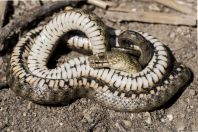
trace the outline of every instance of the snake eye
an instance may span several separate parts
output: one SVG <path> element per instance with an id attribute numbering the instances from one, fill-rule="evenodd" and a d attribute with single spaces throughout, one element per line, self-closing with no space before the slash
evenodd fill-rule
<path id="1" fill-rule="evenodd" d="M 105 58 L 105 55 L 103 54 L 98 54 L 98 58 L 102 60 L 106 59 Z"/>

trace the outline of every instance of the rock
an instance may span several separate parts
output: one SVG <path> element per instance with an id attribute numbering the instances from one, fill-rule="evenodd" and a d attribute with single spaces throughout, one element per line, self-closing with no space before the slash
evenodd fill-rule
<path id="1" fill-rule="evenodd" d="M 130 10 L 133 12 L 136 12 L 137 10 L 138 9 L 134 8 Z"/>
<path id="2" fill-rule="evenodd" d="M 145 112 L 144 117 L 146 117 L 145 121 L 147 124 L 151 124 L 152 122 L 151 116 L 149 112 Z"/>
<path id="3" fill-rule="evenodd" d="M 173 119 L 173 115 L 172 114 L 168 114 L 167 117 L 169 121 L 172 121 Z"/>
<path id="4" fill-rule="evenodd" d="M 181 114 L 181 118 L 184 118 L 185 116 L 185 114 Z"/>
<path id="5" fill-rule="evenodd" d="M 144 121 L 148 124 L 151 124 L 152 122 L 151 118 L 149 117 Z"/>
<path id="6" fill-rule="evenodd" d="M 131 121 L 127 120 L 122 120 L 124 127 L 129 129 L 129 127 L 130 129 L 132 125 Z"/>
<path id="7" fill-rule="evenodd" d="M 61 126 L 64 124 L 61 122 L 58 124 Z"/>
<path id="8" fill-rule="evenodd" d="M 91 112 L 89 112 L 89 111 L 85 109 L 83 112 L 84 118 L 89 122 L 93 122 L 93 120 L 91 116 Z"/>
<path id="9" fill-rule="evenodd" d="M 194 105 L 191 105 L 187 106 L 187 111 L 190 112 L 191 112 L 194 107 L 192 106 Z"/>
<path id="10" fill-rule="evenodd" d="M 37 113 L 33 113 L 33 116 L 36 117 L 37 117 Z"/>
<path id="11" fill-rule="evenodd" d="M 171 32 L 169 35 L 170 38 L 175 38 L 175 36 L 176 36 L 174 32 Z"/>
<path id="12" fill-rule="evenodd" d="M 190 95 L 192 96 L 196 95 L 196 93 L 194 89 L 190 89 L 189 92 Z"/>
<path id="13" fill-rule="evenodd" d="M 165 119 L 163 118 L 161 118 L 161 122 L 165 122 Z"/>
<path id="14" fill-rule="evenodd" d="M 32 102 L 28 102 L 27 109 L 30 110 L 32 105 Z"/>
<path id="15" fill-rule="evenodd" d="M 23 116 L 26 116 L 27 115 L 25 111 L 23 114 Z"/>

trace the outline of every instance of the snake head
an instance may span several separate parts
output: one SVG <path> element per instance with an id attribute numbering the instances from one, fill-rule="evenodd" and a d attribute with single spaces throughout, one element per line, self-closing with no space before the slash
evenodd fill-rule
<path id="1" fill-rule="evenodd" d="M 89 64 L 92 68 L 109 68 L 117 70 L 122 71 L 129 73 L 135 73 L 141 70 L 141 66 L 138 61 L 134 57 L 130 56 L 127 54 L 121 52 L 117 52 L 109 51 L 110 52 L 106 52 L 93 55 L 88 58 Z"/>
<path id="2" fill-rule="evenodd" d="M 91 67 L 94 68 L 104 68 L 104 67 L 108 68 L 109 66 L 108 60 L 107 57 L 107 53 L 106 52 L 104 53 L 100 53 L 89 56 L 88 60 L 90 64 Z"/>

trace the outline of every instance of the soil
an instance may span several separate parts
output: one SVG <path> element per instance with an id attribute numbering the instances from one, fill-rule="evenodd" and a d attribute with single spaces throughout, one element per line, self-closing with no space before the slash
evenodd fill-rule
<path id="1" fill-rule="evenodd" d="M 198 76 L 198 67 L 197 32 L 196 27 L 186 26 L 177 26 L 162 24 L 156 24 L 136 22 L 113 22 L 108 20 L 104 10 L 96 7 L 94 11 L 108 26 L 120 29 L 127 29 L 143 31 L 148 33 L 156 37 L 170 48 L 178 61 L 183 63 L 191 69 L 194 75 L 193 80 L 180 95 L 170 102 L 168 106 L 151 112 L 134 113 L 126 112 L 119 112 L 105 108 L 92 100 L 84 98 L 79 99 L 66 106 L 44 106 L 33 103 L 15 95 L 15 93 L 10 89 L 0 89 L 0 131 L 5 132 L 47 132 L 68 132 L 72 131 L 91 132 L 91 131 L 98 132 L 117 132 L 119 131 L 124 132 L 131 131 L 129 132 L 144 131 L 155 131 L 164 132 L 171 131 L 198 132 Z M 34 4 L 28 4 L 32 1 L 28 1 L 24 4 L 13 3 L 16 4 L 12 10 L 15 10 L 15 15 L 18 15 L 27 9 L 40 3 L 38 2 L 31 2 Z M 150 9 L 146 0 L 132 1 L 133 8 L 141 8 L 141 10 L 152 10 Z M 1 57 L 0 60 L 0 80 L 5 82 L 5 71 L 3 68 L 4 63 Z M 154 9 L 159 9 L 162 11 L 175 12 L 170 9 L 155 3 Z M 196 8 L 197 3 L 193 0 L 185 0 L 190 5 Z M 125 4 L 130 3 L 130 1 L 123 0 L 118 3 Z M 10 19 L 17 17 L 13 15 Z"/>

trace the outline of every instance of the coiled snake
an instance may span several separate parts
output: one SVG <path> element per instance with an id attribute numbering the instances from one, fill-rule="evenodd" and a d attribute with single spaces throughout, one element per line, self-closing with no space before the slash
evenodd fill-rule
<path id="1" fill-rule="evenodd" d="M 22 37 L 15 47 L 11 56 L 8 73 L 8 81 L 11 88 L 16 94 L 34 102 L 42 104 L 51 104 L 66 103 L 76 97 L 87 97 L 95 100 L 103 105 L 116 110 L 138 112 L 152 110 L 164 104 L 182 87 L 189 81 L 191 73 L 189 69 L 173 60 L 173 58 L 168 49 L 162 43 L 152 36 L 142 32 L 128 31 L 122 32 L 118 37 L 118 51 L 110 51 L 109 46 L 109 39 L 106 27 L 96 15 L 80 10 L 72 9 L 60 14 L 56 16 L 46 25 L 32 30 Z M 51 69 L 47 68 L 47 63 L 53 51 L 57 47 L 57 42 L 63 35 L 72 30 L 79 30 L 85 34 L 86 38 L 79 36 L 71 37 L 68 41 L 68 45 L 81 49 L 90 50 L 92 51 L 93 55 L 74 58 L 66 61 L 55 68 Z M 140 56 L 138 60 L 130 55 L 121 51 L 121 49 L 128 51 L 135 50 L 139 52 Z"/>

